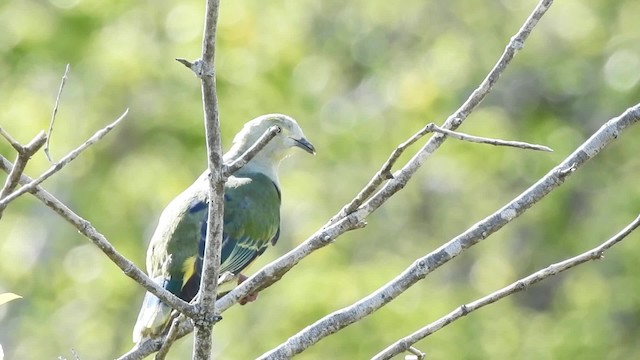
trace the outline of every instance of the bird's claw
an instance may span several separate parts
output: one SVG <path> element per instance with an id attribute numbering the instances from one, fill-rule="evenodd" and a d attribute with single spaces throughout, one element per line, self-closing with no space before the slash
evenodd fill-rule
<path id="1" fill-rule="evenodd" d="M 238 301 L 240 305 L 245 305 L 248 303 L 255 301 L 258 297 L 258 293 L 252 293 L 242 298 Z M 238 277 L 237 284 L 239 285 L 247 279 L 249 278 L 243 274 L 239 274 Z"/>

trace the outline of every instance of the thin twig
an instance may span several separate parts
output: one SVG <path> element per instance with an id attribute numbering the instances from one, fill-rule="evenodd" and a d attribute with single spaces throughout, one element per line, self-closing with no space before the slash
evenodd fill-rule
<path id="1" fill-rule="evenodd" d="M 111 245 L 104 235 L 99 232 L 92 224 L 75 213 L 55 197 L 39 186 L 35 186 L 28 191 L 72 225 L 82 234 L 89 239 L 99 248 L 128 276 L 144 287 L 148 291 L 152 293 L 175 309 L 191 317 L 195 315 L 195 311 L 192 305 L 185 302 L 170 292 L 153 282 L 147 275 L 121 254 Z M 10 174 L 13 166 L 7 159 L 0 155 L 0 169 Z M 25 175 L 20 176 L 20 184 L 28 184 L 34 181 Z"/>
<path id="2" fill-rule="evenodd" d="M 464 232 L 427 255 L 418 259 L 394 279 L 357 302 L 327 315 L 294 335 L 271 351 L 262 355 L 259 359 L 287 359 L 301 352 L 326 337 L 373 313 L 397 297 L 420 280 L 467 249 L 483 240 L 523 213 L 553 190 L 561 185 L 567 177 L 575 173 L 581 166 L 594 157 L 606 146 L 618 138 L 621 132 L 640 120 L 640 103 L 628 109 L 618 117 L 610 120 L 564 160 L 533 185 L 503 207 L 483 220 L 475 224 Z M 569 167 L 574 171 L 566 171 Z"/>
<path id="3" fill-rule="evenodd" d="M 517 141 L 511 141 L 489 138 L 476 136 L 454 131 L 439 127 L 433 123 L 429 123 L 425 128 L 432 132 L 436 132 L 464 141 L 500 146 L 512 147 L 524 149 L 542 151 L 549 152 L 553 152 L 553 150 L 547 146 Z"/>
<path id="4" fill-rule="evenodd" d="M 600 245 L 588 251 L 558 263 L 553 264 L 488 295 L 470 303 L 459 307 L 455 310 L 413 333 L 397 341 L 376 355 L 371 359 L 380 360 L 390 359 L 394 356 L 406 350 L 419 341 L 466 315 L 485 306 L 489 305 L 515 293 L 525 290 L 534 284 L 569 269 L 592 260 L 597 260 L 602 258 L 604 252 L 621 241 L 627 236 L 640 226 L 640 215 L 618 233 Z"/>
<path id="5" fill-rule="evenodd" d="M 450 130 L 438 126 L 433 123 L 429 123 L 406 141 L 397 146 L 378 172 L 374 175 L 370 181 L 358 194 L 351 203 L 331 220 L 335 221 L 345 214 L 352 212 L 351 208 L 357 204 L 360 205 L 386 180 L 393 179 L 392 168 L 403 153 L 410 146 L 425 135 L 434 132 L 449 136 L 464 141 L 486 144 L 519 148 L 524 149 L 552 152 L 553 150 L 546 146 L 517 141 L 510 141 L 476 136 Z"/>
<path id="6" fill-rule="evenodd" d="M 277 134 L 281 132 L 281 128 L 277 126 L 272 126 L 248 149 L 239 157 L 230 163 L 229 164 L 225 164 L 223 172 L 225 178 L 231 175 L 244 166 L 264 148 Z"/>
<path id="7" fill-rule="evenodd" d="M 2 199 L 0 199 L 0 210 L 5 208 L 9 203 L 27 192 L 31 191 L 38 185 L 60 170 L 66 165 L 76 158 L 86 149 L 98 141 L 111 131 L 120 121 L 124 119 L 128 112 L 128 108 L 123 114 L 112 123 L 97 132 L 80 146 L 68 154 L 64 157 L 40 176 L 29 183 L 23 186 L 9 195 Z"/>
<path id="8" fill-rule="evenodd" d="M 425 135 L 431 131 L 425 127 L 397 146 L 393 151 L 377 173 L 376 172 L 369 182 L 356 196 L 351 202 L 343 207 L 341 211 L 336 214 L 325 226 L 331 225 L 348 214 L 350 214 L 377 190 L 381 184 L 385 181 L 393 178 L 391 170 L 404 151 Z"/>
<path id="9" fill-rule="evenodd" d="M 182 64 L 186 67 L 190 69 L 192 69 L 194 64 L 191 62 L 183 58 L 175 58 L 176 61 Z"/>
<path id="10" fill-rule="evenodd" d="M 62 92 L 64 88 L 68 75 L 70 68 L 70 64 L 67 64 L 64 72 L 56 98 L 55 103 L 53 110 L 47 135 L 46 145 L 44 149 L 45 154 L 50 163 L 54 163 L 50 155 L 49 148 L 50 150 L 50 142 L 53 130 L 55 120 L 57 113 Z"/>

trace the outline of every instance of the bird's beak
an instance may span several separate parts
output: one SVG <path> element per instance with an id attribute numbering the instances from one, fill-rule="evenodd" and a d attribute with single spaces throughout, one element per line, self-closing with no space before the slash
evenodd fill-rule
<path id="1" fill-rule="evenodd" d="M 302 139 L 293 139 L 295 142 L 295 146 L 296 146 L 306 151 L 311 154 L 315 155 L 316 153 L 314 146 L 306 139 L 304 138 L 300 138 Z"/>

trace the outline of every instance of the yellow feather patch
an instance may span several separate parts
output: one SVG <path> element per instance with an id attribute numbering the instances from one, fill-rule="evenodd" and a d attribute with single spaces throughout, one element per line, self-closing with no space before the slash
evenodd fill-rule
<path id="1" fill-rule="evenodd" d="M 189 279 L 193 276 L 195 269 L 195 265 L 196 257 L 194 256 L 186 259 L 183 264 L 183 274 L 184 272 L 183 278 L 182 285 L 184 288 L 184 286 Z"/>

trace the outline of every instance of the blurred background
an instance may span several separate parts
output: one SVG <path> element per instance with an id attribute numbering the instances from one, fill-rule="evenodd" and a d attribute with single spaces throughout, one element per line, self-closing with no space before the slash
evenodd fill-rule
<path id="1" fill-rule="evenodd" d="M 282 233 L 278 246 L 267 251 L 250 273 L 302 242 L 357 193 L 398 144 L 429 122 L 440 123 L 462 103 L 490 69 L 537 2 L 532 0 L 472 1 L 467 0 L 435 1 L 242 0 L 221 2 L 216 60 L 221 123 L 225 150 L 243 123 L 261 114 L 281 111 L 296 118 L 318 150 L 316 158 L 300 152 L 282 165 L 283 206 Z M 489 96 L 459 130 L 470 134 L 546 144 L 556 152 L 542 153 L 448 140 L 401 192 L 370 217 L 366 229 L 350 232 L 313 254 L 251 304 L 230 309 L 215 329 L 215 349 L 219 359 L 251 359 L 265 352 L 325 314 L 353 303 L 381 286 L 414 261 L 491 213 L 536 181 L 604 123 L 640 100 L 640 2 L 633 0 L 565 0 L 554 4 Z M 98 228 L 127 257 L 143 268 L 147 243 L 164 206 L 199 175 L 206 165 L 199 80 L 173 59 L 199 57 L 204 1 L 4 0 L 0 7 L 0 126 L 24 143 L 47 126 L 65 64 L 72 68 L 61 102 L 51 146 L 54 159 L 59 159 L 128 108 L 130 113 L 122 124 L 43 186 Z M 549 264 L 594 247 L 631 221 L 640 211 L 640 126 L 634 127 L 525 215 L 441 268 L 380 311 L 309 348 L 299 359 L 365 359 L 390 343 L 456 308 Z M 131 334 L 144 290 L 118 270 L 95 246 L 37 200 L 25 195 L 8 207 L 0 224 L 0 292 L 13 292 L 25 297 L 0 307 L 0 341 L 9 360 L 73 358 L 72 349 L 84 360 L 114 358 L 131 348 Z M 589 263 L 468 316 L 416 345 L 432 359 L 640 359 L 640 282 L 637 277 L 640 236 L 636 233 L 607 253 L 603 261 Z M 30 161 L 27 173 L 34 177 L 50 167 L 41 151 Z M 184 359 L 190 357 L 190 336 L 175 346 L 169 358 Z M 13 161 L 15 152 L 0 140 L 0 153 Z"/>

